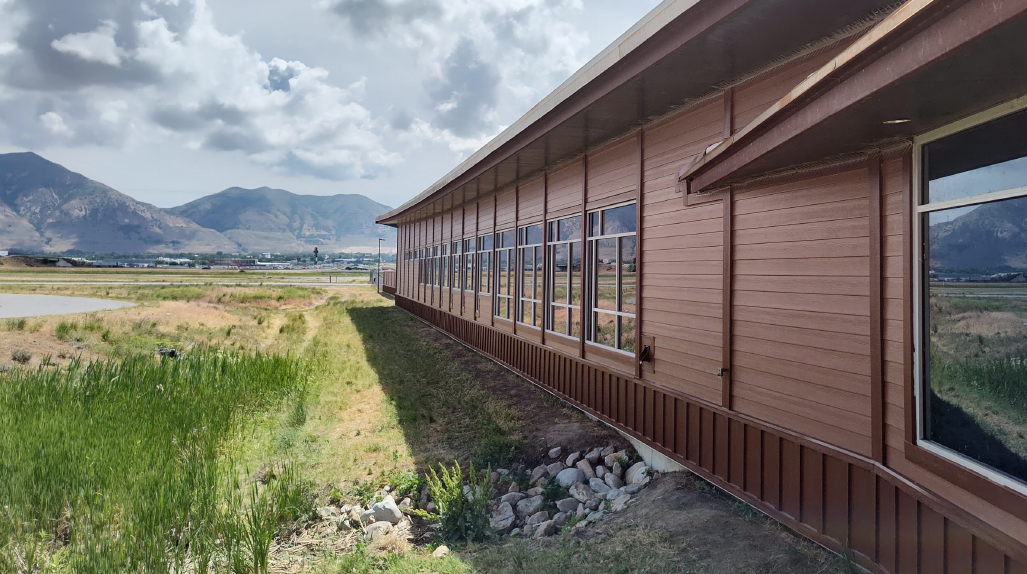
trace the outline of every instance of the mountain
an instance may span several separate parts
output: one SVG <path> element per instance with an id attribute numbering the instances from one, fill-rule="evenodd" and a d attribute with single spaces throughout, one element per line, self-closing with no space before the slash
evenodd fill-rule
<path id="1" fill-rule="evenodd" d="M 930 265 L 931 269 L 975 270 L 991 273 L 1027 269 L 1027 198 L 991 203 L 982 205 L 950 221 L 930 226 Z"/>
<path id="2" fill-rule="evenodd" d="M 236 244 L 217 231 L 201 227 L 191 220 L 167 212 L 150 204 L 140 202 L 105 185 L 68 170 L 33 153 L 0 154 L 0 249 L 63 252 L 75 250 L 86 252 L 212 252 L 237 249 Z"/>
<path id="3" fill-rule="evenodd" d="M 205 197 L 167 211 L 219 232 L 239 244 L 241 249 L 251 251 L 304 252 L 316 247 L 325 252 L 377 249 L 377 238 L 395 239 L 395 230 L 375 224 L 375 217 L 391 209 L 362 195 L 345 195 L 323 196 L 298 195 L 285 190 L 263 187 L 258 189 L 230 188 L 216 194 Z"/>
<path id="4" fill-rule="evenodd" d="M 0 154 L 0 248 L 23 252 L 116 252 L 120 253 L 223 252 L 308 252 L 317 246 L 322 252 L 373 251 L 382 237 L 394 245 L 395 230 L 375 224 L 375 217 L 391 209 L 360 195 L 306 196 L 269 188 L 251 190 L 232 188 L 173 209 L 163 209 L 137 200 L 32 153 Z"/>

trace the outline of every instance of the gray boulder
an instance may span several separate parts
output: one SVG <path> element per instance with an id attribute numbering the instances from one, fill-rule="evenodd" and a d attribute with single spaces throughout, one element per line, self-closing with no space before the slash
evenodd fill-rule
<path id="1" fill-rule="evenodd" d="M 587 510 L 593 511 L 598 510 L 602 505 L 602 501 L 598 498 L 594 498 L 585 504 Z"/>
<path id="2" fill-rule="evenodd" d="M 596 478 L 603 479 L 608 472 L 609 472 L 606 467 L 602 465 L 598 465 L 595 469 Z"/>
<path id="3" fill-rule="evenodd" d="M 616 489 L 622 488 L 624 486 L 624 482 L 616 475 L 611 472 L 606 474 L 603 478 L 604 482 L 611 488 Z"/>
<path id="4" fill-rule="evenodd" d="M 548 475 L 553 476 L 557 476 L 561 472 L 567 468 L 560 460 L 547 466 Z"/>
<path id="5" fill-rule="evenodd" d="M 632 498 L 630 494 L 626 494 L 617 498 L 612 502 L 611 509 L 613 512 L 617 512 L 623 510 L 631 499 Z"/>
<path id="6" fill-rule="evenodd" d="M 547 466 L 540 465 L 533 470 L 531 474 L 530 483 L 533 484 L 548 474 Z"/>
<path id="7" fill-rule="evenodd" d="M 527 497 L 528 496 L 524 494 L 519 492 L 512 492 L 504 495 L 500 498 L 500 502 L 503 503 L 515 504 Z"/>
<path id="8" fill-rule="evenodd" d="M 534 532 L 533 537 L 537 539 L 554 535 L 558 531 L 558 527 L 553 519 L 539 525 L 538 527 Z"/>
<path id="9" fill-rule="evenodd" d="M 615 462 L 611 469 L 611 473 L 619 478 L 623 479 L 623 475 L 624 471 L 623 467 L 621 466 L 619 462 Z"/>
<path id="10" fill-rule="evenodd" d="M 632 485 L 628 485 L 622 488 L 625 493 L 634 495 L 641 491 L 642 487 L 643 486 L 636 484 Z"/>
<path id="11" fill-rule="evenodd" d="M 580 504 L 578 500 L 574 498 L 567 498 L 557 502 L 556 505 L 557 509 L 561 512 L 573 512 L 578 506 Z"/>
<path id="12" fill-rule="evenodd" d="M 373 515 L 375 522 L 388 522 L 393 525 L 398 523 L 403 517 L 403 513 L 399 508 L 391 495 L 386 495 L 382 501 L 374 504 L 369 510 Z"/>
<path id="13" fill-rule="evenodd" d="M 566 460 L 565 463 L 567 467 L 573 467 L 576 463 L 581 457 L 581 452 L 576 452 L 569 455 Z"/>
<path id="14" fill-rule="evenodd" d="M 604 495 L 612 490 L 606 483 L 598 478 L 593 478 L 589 480 L 589 486 L 595 493 Z"/>
<path id="15" fill-rule="evenodd" d="M 573 498 L 582 503 L 586 503 L 590 500 L 594 498 L 594 493 L 588 485 L 581 483 L 576 483 L 569 488 L 569 493 Z"/>
<path id="16" fill-rule="evenodd" d="M 546 511 L 539 511 L 526 519 L 525 523 L 529 525 L 536 525 L 544 523 L 550 519 L 549 513 Z"/>
<path id="17" fill-rule="evenodd" d="M 620 489 L 611 489 L 605 496 L 606 499 L 611 501 L 615 500 L 620 497 L 625 495 L 624 491 Z"/>
<path id="18" fill-rule="evenodd" d="M 558 473 L 555 479 L 560 486 L 568 488 L 574 484 L 586 481 L 585 480 L 585 474 L 578 468 L 566 468 Z"/>
<path id="19" fill-rule="evenodd" d="M 554 447 L 556 448 L 551 449 L 548 453 L 549 458 L 558 458 L 561 456 L 562 452 L 562 448 L 560 447 Z"/>
<path id="20" fill-rule="evenodd" d="M 619 458 L 620 459 L 629 460 L 626 451 L 619 451 L 605 456 L 604 457 L 604 462 L 608 468 L 612 468 Z"/>
<path id="21" fill-rule="evenodd" d="M 517 514 L 524 517 L 533 515 L 540 510 L 544 503 L 544 498 L 541 496 L 535 496 L 533 497 L 524 499 L 517 503 L 516 508 Z"/>
<path id="22" fill-rule="evenodd" d="M 525 493 L 530 497 L 533 497 L 542 494 L 544 488 L 540 487 L 535 487 L 530 489 Z"/>
<path id="23" fill-rule="evenodd" d="M 490 521 L 490 525 L 493 530 L 501 534 L 507 531 L 513 527 L 516 521 L 516 515 L 512 506 L 509 502 L 503 502 L 492 515 Z"/>
<path id="24" fill-rule="evenodd" d="M 558 527 L 563 527 L 567 522 L 569 518 L 569 514 L 565 512 L 560 512 L 553 517 L 553 521 L 556 523 Z"/>
<path id="25" fill-rule="evenodd" d="M 607 456 L 616 452 L 616 448 L 614 445 L 610 445 L 605 448 L 601 451 L 601 456 L 605 458 Z"/>
<path id="26" fill-rule="evenodd" d="M 584 455 L 584 459 L 588 461 L 594 465 L 599 462 L 602 449 L 600 448 L 595 448 L 588 452 Z"/>

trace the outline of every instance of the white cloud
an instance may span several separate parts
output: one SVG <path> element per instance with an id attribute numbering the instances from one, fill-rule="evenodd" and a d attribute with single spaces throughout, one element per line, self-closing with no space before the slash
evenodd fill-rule
<path id="1" fill-rule="evenodd" d="M 61 116 L 55 112 L 51 111 L 41 115 L 40 120 L 46 129 L 47 129 L 54 134 L 63 136 L 67 135 L 71 135 L 72 132 L 66 124 Z"/>
<path id="2" fill-rule="evenodd" d="M 118 28 L 117 24 L 113 21 L 105 21 L 94 31 L 90 32 L 69 34 L 51 43 L 52 48 L 60 52 L 73 55 L 87 61 L 100 63 L 116 67 L 121 67 L 122 59 L 127 55 L 124 49 L 119 48 L 114 37 Z"/>
<path id="3" fill-rule="evenodd" d="M 18 50 L 17 45 L 12 42 L 0 42 L 0 57 L 12 54 Z"/>

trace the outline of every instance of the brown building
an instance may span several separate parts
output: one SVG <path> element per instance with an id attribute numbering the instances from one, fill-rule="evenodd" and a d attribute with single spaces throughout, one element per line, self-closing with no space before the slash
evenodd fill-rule
<path id="1" fill-rule="evenodd" d="M 760 508 L 795 530 L 837 550 L 850 547 L 860 563 L 876 573 L 1027 573 L 1027 288 L 1018 280 L 1027 266 L 1027 1 L 1000 0 L 668 0 L 520 120 L 432 187 L 378 221 L 398 228 L 397 304 Z"/>

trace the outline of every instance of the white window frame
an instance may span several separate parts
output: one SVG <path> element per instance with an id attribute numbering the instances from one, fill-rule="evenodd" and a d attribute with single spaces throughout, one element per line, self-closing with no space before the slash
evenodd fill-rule
<path id="1" fill-rule="evenodd" d="M 527 229 L 537 226 L 541 228 L 541 234 L 545 233 L 545 222 L 523 225 L 517 229 L 516 243 L 517 243 L 515 258 L 517 263 L 516 274 L 516 301 L 514 313 L 514 320 L 520 325 L 535 329 L 541 329 L 544 322 L 544 281 L 545 269 L 539 270 L 540 263 L 536 255 L 541 256 L 543 263 L 546 259 L 543 247 L 545 243 L 544 234 L 539 243 L 521 244 L 521 235 L 527 242 Z M 534 261 L 532 271 L 535 288 L 538 294 L 538 298 L 527 298 L 523 296 L 526 276 L 524 251 L 531 249 Z M 523 303 L 531 303 L 533 312 L 532 318 L 539 317 L 541 324 L 536 325 L 522 321 Z"/>
<path id="2" fill-rule="evenodd" d="M 923 304 L 924 292 L 923 275 L 926 270 L 923 258 L 924 214 L 953 208 L 990 203 L 1012 198 L 1027 197 L 1027 186 L 928 204 L 924 205 L 923 147 L 930 143 L 980 125 L 1027 109 L 1027 96 L 1023 96 L 962 119 L 914 138 L 912 166 L 912 180 L 913 218 L 912 225 L 913 267 L 912 272 L 913 302 L 915 433 L 917 446 L 953 463 L 973 471 L 1020 494 L 1027 495 L 1027 483 L 924 437 L 926 386 L 928 382 L 926 377 Z"/>
<path id="3" fill-rule="evenodd" d="M 580 336 L 583 325 L 582 309 L 585 298 L 580 284 L 573 284 L 573 246 L 577 248 L 580 253 L 582 267 L 579 273 L 582 277 L 586 271 L 587 265 L 584 254 L 583 245 L 587 242 L 585 225 L 584 220 L 581 224 L 580 237 L 576 239 L 555 241 L 551 235 L 547 235 L 545 259 L 545 285 L 549 287 L 545 308 L 544 323 L 547 334 L 551 334 L 577 341 Z M 556 273 L 555 266 L 555 251 L 560 246 L 568 246 L 568 283 L 571 290 L 566 304 L 555 302 L 553 297 L 555 286 Z M 578 313 L 578 336 L 553 330 L 554 317 L 556 309 L 566 309 L 568 313 L 568 330 L 572 330 L 572 318 L 574 313 Z M 581 214 L 577 214 L 546 221 L 544 233 L 550 234 L 549 227 L 554 224 L 558 226 L 561 221 L 573 218 L 582 218 Z M 577 295 L 582 304 L 576 305 L 572 304 L 574 291 L 578 291 Z"/>

